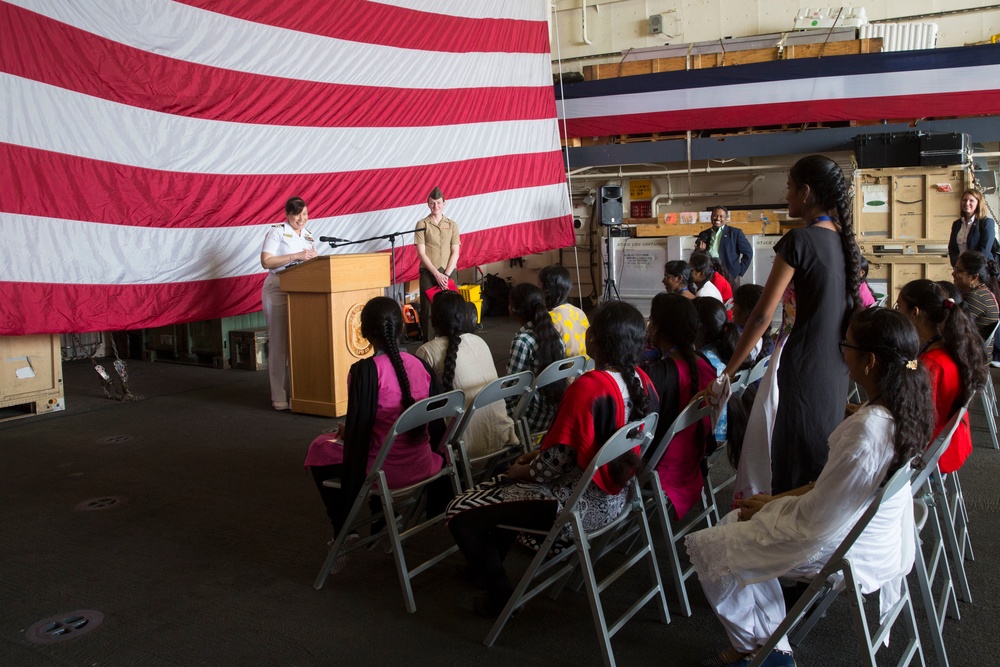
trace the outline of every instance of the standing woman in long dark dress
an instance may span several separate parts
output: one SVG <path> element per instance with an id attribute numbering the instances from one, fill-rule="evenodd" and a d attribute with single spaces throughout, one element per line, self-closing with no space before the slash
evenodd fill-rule
<path id="1" fill-rule="evenodd" d="M 852 310 L 859 301 L 859 254 L 852 223 L 852 207 L 848 183 L 838 165 L 825 156 L 814 155 L 800 159 L 789 172 L 786 197 L 790 216 L 804 220 L 808 225 L 785 234 L 775 247 L 776 258 L 760 299 L 750 316 L 725 372 L 732 378 L 765 331 L 779 302 L 784 305 L 782 329 L 751 412 L 737 474 L 735 501 L 759 493 L 780 493 L 816 480 L 828 457 L 828 436 L 843 419 L 848 389 L 847 369 L 838 346 L 846 330 Z"/>

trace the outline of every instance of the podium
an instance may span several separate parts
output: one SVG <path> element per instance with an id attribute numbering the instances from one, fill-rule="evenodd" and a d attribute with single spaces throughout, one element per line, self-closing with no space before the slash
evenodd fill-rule
<path id="1" fill-rule="evenodd" d="M 288 294 L 290 373 L 291 391 L 290 407 L 292 412 L 334 417 L 345 415 L 347 411 L 347 378 L 350 367 L 358 360 L 372 354 L 371 344 L 360 334 L 360 312 L 369 299 L 383 294 L 390 281 L 390 257 L 388 253 L 325 255 L 287 269 L 279 275 L 280 289 Z"/>

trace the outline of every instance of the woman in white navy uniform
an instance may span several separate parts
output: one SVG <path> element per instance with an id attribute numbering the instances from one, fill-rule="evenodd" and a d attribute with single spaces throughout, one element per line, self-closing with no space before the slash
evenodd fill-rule
<path id="1" fill-rule="evenodd" d="M 292 197 L 285 204 L 286 223 L 273 225 L 268 231 L 260 257 L 261 265 L 270 272 L 264 282 L 262 293 L 263 310 L 268 323 L 269 342 L 268 363 L 272 405 L 277 410 L 289 410 L 288 337 L 288 315 L 287 294 L 280 290 L 278 270 L 317 257 L 312 234 L 304 228 L 308 220 L 307 204 L 301 197 Z"/>

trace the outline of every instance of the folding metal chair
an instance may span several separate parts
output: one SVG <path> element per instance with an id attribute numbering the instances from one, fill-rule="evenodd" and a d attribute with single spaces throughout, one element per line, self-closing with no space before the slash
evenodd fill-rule
<path id="1" fill-rule="evenodd" d="M 673 506 L 663 490 L 656 469 L 665 454 L 670 443 L 676 435 L 710 414 L 711 408 L 707 406 L 701 407 L 701 398 L 695 398 L 680 412 L 659 442 L 653 444 L 652 454 L 644 459 L 644 464 L 639 476 L 643 499 L 648 512 L 652 512 L 658 521 L 667 546 L 671 572 L 678 598 L 681 613 L 685 616 L 691 616 L 691 609 L 686 588 L 686 581 L 694 572 L 693 566 L 682 567 L 677 546 L 694 528 L 704 521 L 707 527 L 711 526 L 714 505 L 710 504 L 712 496 L 703 492 L 702 506 L 696 514 L 690 517 L 682 527 L 676 529 L 669 513 Z"/>
<path id="2" fill-rule="evenodd" d="M 646 432 L 655 429 L 656 417 L 655 412 L 639 422 L 630 423 L 618 430 L 601 448 L 587 468 L 549 531 L 526 530 L 516 526 L 500 526 L 507 529 L 545 535 L 536 554 L 483 643 L 492 646 L 515 611 L 554 584 L 556 595 L 567 579 L 578 566 L 582 572 L 595 626 L 600 636 L 601 650 L 605 665 L 614 667 L 615 661 L 610 639 L 647 603 L 656 598 L 661 622 L 669 623 L 670 618 L 652 544 L 648 521 L 643 505 L 639 500 L 639 488 L 636 478 L 631 479 L 627 486 L 633 499 L 616 519 L 600 529 L 588 532 L 583 529 L 578 502 L 599 468 L 646 442 Z M 600 595 L 631 568 L 644 560 L 647 564 L 652 584 L 609 628 Z M 638 518 L 641 547 L 636 551 L 630 552 L 626 560 L 602 581 L 596 579 L 593 566 L 598 557 L 611 552 L 631 537 L 632 533 L 621 532 L 633 518 Z M 574 544 L 555 555 L 550 554 L 550 549 L 566 525 L 572 526 Z M 610 534 L 620 536 L 605 545 L 596 556 L 592 551 L 593 543 Z M 542 580 L 532 587 L 536 579 Z"/>
<path id="3" fill-rule="evenodd" d="M 745 369 L 737 372 L 731 380 L 730 383 L 730 387 L 732 395 L 740 395 L 745 389 L 748 383 L 747 381 L 750 374 L 750 369 Z"/>
<path id="4" fill-rule="evenodd" d="M 713 481 L 712 473 L 728 449 L 728 441 L 717 443 L 717 449 L 706 459 L 707 469 L 705 480 L 705 492 L 712 507 L 716 524 L 721 520 L 721 514 L 718 507 L 718 493 L 735 482 L 736 475 L 735 471 L 718 481 Z M 737 372 L 730 383 L 731 392 L 732 396 L 740 397 L 747 387 L 751 369 L 745 369 Z"/>
<path id="5" fill-rule="evenodd" d="M 413 503 L 414 509 L 427 485 L 447 475 L 451 478 L 453 489 L 457 496 L 460 491 L 460 482 L 452 451 L 448 442 L 465 409 L 465 394 L 459 389 L 419 401 L 405 410 L 396 421 L 386 437 L 366 479 L 346 518 L 345 527 L 337 536 L 314 584 L 316 591 L 321 589 L 338 557 L 373 543 L 387 534 L 396 565 L 407 611 L 412 614 L 416 609 L 410 581 L 414 577 L 457 551 L 458 547 L 453 544 L 447 549 L 412 569 L 408 569 L 403 550 L 403 541 L 444 520 L 444 511 L 413 526 L 404 521 L 402 533 L 396 519 L 397 504 Z M 398 437 L 438 419 L 451 420 L 442 439 L 445 455 L 444 467 L 432 475 L 414 484 L 402 488 L 390 489 L 382 468 L 391 449 Z M 364 539 L 357 540 L 345 550 L 346 537 L 359 527 L 384 516 L 386 527 Z M 383 508 L 382 515 L 363 520 L 360 516 L 371 495 L 380 496 Z M 324 481 L 325 486 L 340 488 L 340 479 Z"/>
<path id="6" fill-rule="evenodd" d="M 490 477 L 495 464 L 506 456 L 510 456 L 517 452 L 526 452 L 530 446 L 522 441 L 515 445 L 508 445 L 497 451 L 478 457 L 470 457 L 467 444 L 464 436 L 468 427 L 477 411 L 482 408 L 507 399 L 519 399 L 529 391 L 534 377 L 533 372 L 526 371 L 499 378 L 486 385 L 473 400 L 453 434 L 451 442 L 454 449 L 458 452 L 467 489 L 473 488 L 478 481 Z M 474 468 L 479 468 L 478 472 L 474 472 Z"/>
<path id="7" fill-rule="evenodd" d="M 746 382 L 747 385 L 754 383 L 762 378 L 766 371 L 771 355 L 767 355 L 766 357 L 759 359 L 751 369 Z"/>
<path id="8" fill-rule="evenodd" d="M 984 413 L 994 449 L 1000 449 L 1000 441 L 998 441 L 997 428 L 998 409 L 995 389 L 990 370 L 989 361 L 987 358 L 987 366 L 986 381 L 980 393 Z M 994 342 L 997 329 L 1000 324 L 999 322 L 993 329 L 987 338 L 985 344 L 985 348 L 989 351 Z"/>
<path id="9" fill-rule="evenodd" d="M 917 580 L 938 664 L 947 667 L 948 660 L 943 638 L 943 630 L 946 617 L 960 618 L 955 587 L 949 566 L 939 515 L 928 507 L 936 504 L 929 483 L 929 478 L 936 472 L 939 458 L 949 445 L 958 426 L 966 413 L 964 405 L 946 424 L 939 435 L 918 458 L 923 467 L 913 471 L 911 482 L 914 500 L 914 516 L 916 544 L 914 573 Z M 941 578 L 940 596 L 936 599 L 933 591 L 939 573 Z M 927 525 L 930 536 L 922 541 L 921 534 Z M 925 556 L 923 546 L 929 547 L 929 554 Z"/>
<path id="10" fill-rule="evenodd" d="M 909 482 L 912 470 L 905 463 L 876 494 L 866 510 L 818 573 L 810 579 L 808 588 L 788 613 L 765 644 L 757 652 L 749 663 L 750 667 L 760 667 L 777 645 L 781 638 L 798 625 L 810 613 L 805 625 L 795 636 L 803 637 L 825 613 L 838 593 L 845 589 L 851 593 L 850 605 L 855 632 L 862 646 L 863 664 L 876 667 L 876 654 L 897 619 L 903 616 L 910 638 L 897 665 L 908 665 L 918 655 L 921 666 L 925 663 L 906 577 L 902 579 L 902 596 L 890 611 L 885 621 L 872 633 L 863 609 L 864 599 L 847 554 L 877 512 L 883 500 L 903 491 Z"/>
<path id="11" fill-rule="evenodd" d="M 519 442 L 523 443 L 528 450 L 532 449 L 535 442 L 534 438 L 545 432 L 532 433 L 525 417 L 528 406 L 539 389 L 567 379 L 574 379 L 582 374 L 589 360 L 584 356 L 578 356 L 556 361 L 550 364 L 538 374 L 531 386 L 530 391 L 523 395 L 513 411 L 512 416 Z"/>
<path id="12" fill-rule="evenodd" d="M 954 577 L 957 582 L 957 594 L 960 601 L 972 603 L 971 590 L 965 568 L 965 561 L 974 559 L 968 528 L 968 519 L 959 477 L 957 471 L 943 475 L 932 475 L 929 479 L 935 509 L 948 547 L 950 563 L 954 569 Z"/>

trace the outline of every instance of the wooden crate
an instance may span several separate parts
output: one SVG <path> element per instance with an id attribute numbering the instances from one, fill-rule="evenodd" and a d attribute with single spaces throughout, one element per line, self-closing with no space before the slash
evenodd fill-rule
<path id="1" fill-rule="evenodd" d="M 905 254 L 946 254 L 952 222 L 958 217 L 962 191 L 967 187 L 967 172 L 957 167 L 912 167 L 857 170 L 855 180 L 854 219 L 857 236 L 863 254 L 880 255 Z"/>
<path id="2" fill-rule="evenodd" d="M 34 335 L 14 337 L 0 337 L 0 416 L 0 420 L 56 411 L 65 410 L 60 340 L 58 335 Z"/>
<path id="3" fill-rule="evenodd" d="M 267 346 L 269 338 L 267 326 L 244 330 L 234 330 L 229 332 L 229 363 L 231 368 L 236 369 L 256 371 L 267 369 Z"/>
<path id="4" fill-rule="evenodd" d="M 790 45 L 781 49 L 777 47 L 737 50 L 732 51 L 627 61 L 600 65 L 584 66 L 583 73 L 585 81 L 601 80 L 663 72 L 693 70 L 735 65 L 776 61 L 785 59 L 808 58 L 869 53 L 876 53 L 881 50 L 882 38 L 865 39 L 811 44 Z"/>
<path id="5" fill-rule="evenodd" d="M 919 279 L 942 280 L 951 280 L 951 266 L 947 257 L 924 257 L 902 256 L 896 257 L 876 256 L 864 254 L 869 263 L 868 283 L 873 292 L 890 295 L 885 304 L 891 308 L 896 302 L 900 289 L 910 281 Z"/>

